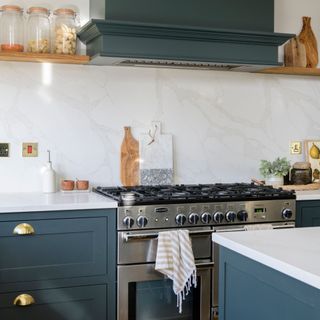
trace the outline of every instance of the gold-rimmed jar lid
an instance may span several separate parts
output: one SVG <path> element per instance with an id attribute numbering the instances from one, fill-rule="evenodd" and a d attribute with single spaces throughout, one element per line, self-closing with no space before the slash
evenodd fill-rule
<path id="1" fill-rule="evenodd" d="M 68 8 L 59 8 L 60 9 L 56 9 L 54 12 L 55 15 L 63 15 L 76 16 L 76 14 L 75 10 Z"/>
<path id="2" fill-rule="evenodd" d="M 21 7 L 14 5 L 4 5 L 0 7 L 0 11 L 7 12 L 11 11 L 12 12 L 23 12 L 23 9 Z"/>
<path id="3" fill-rule="evenodd" d="M 48 9 L 44 7 L 30 7 L 27 12 L 28 14 L 37 13 L 43 13 L 41 14 L 49 15 L 50 13 L 49 9 Z"/>

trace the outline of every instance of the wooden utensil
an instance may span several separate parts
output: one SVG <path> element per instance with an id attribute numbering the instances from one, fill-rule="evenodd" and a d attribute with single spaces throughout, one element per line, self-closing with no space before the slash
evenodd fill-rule
<path id="1" fill-rule="evenodd" d="M 311 27 L 311 17 L 303 17 L 303 27 L 301 32 L 299 35 L 299 40 L 304 44 L 306 49 L 307 65 L 308 68 L 316 68 L 318 64 L 318 54 L 317 41 L 315 36 Z"/>
<path id="2" fill-rule="evenodd" d="M 121 167 L 120 169 L 121 181 L 124 186 L 134 186 L 139 185 L 139 144 L 137 140 L 132 136 L 131 129 L 130 127 L 124 127 L 125 135 L 121 147 Z"/>
<path id="3" fill-rule="evenodd" d="M 298 37 L 294 37 L 285 45 L 284 50 L 284 56 L 285 66 L 292 67 L 306 67 L 307 65 L 307 61 L 306 50 L 305 46 L 300 40 Z"/>
<path id="4" fill-rule="evenodd" d="M 320 184 L 318 183 L 310 183 L 312 184 L 302 185 L 287 185 L 281 186 L 282 189 L 287 190 L 304 191 L 312 190 L 316 190 L 320 189 Z"/>

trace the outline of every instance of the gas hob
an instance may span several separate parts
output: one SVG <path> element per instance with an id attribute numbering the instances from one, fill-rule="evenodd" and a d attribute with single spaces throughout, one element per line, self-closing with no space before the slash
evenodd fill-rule
<path id="1" fill-rule="evenodd" d="M 252 184 L 236 183 L 234 184 L 210 184 L 188 185 L 149 186 L 123 187 L 97 187 L 95 191 L 117 201 L 119 206 L 134 205 L 147 205 L 166 204 L 189 203 L 225 201 L 269 200 L 278 199 L 295 199 L 295 195 L 293 191 L 288 191 L 280 189 L 276 189 L 270 186 L 259 186 Z"/>
<path id="2" fill-rule="evenodd" d="M 188 227 L 188 228 L 240 224 L 285 222 L 295 220 L 295 192 L 278 189 L 268 186 L 258 186 L 253 184 L 237 183 L 235 184 L 213 184 L 154 186 L 120 187 L 97 187 L 94 191 L 117 201 L 119 206 L 118 211 L 118 230 L 158 229 Z"/>

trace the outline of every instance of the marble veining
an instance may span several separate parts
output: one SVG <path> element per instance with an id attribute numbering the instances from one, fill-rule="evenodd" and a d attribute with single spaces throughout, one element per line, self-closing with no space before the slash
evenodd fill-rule
<path id="1" fill-rule="evenodd" d="M 39 64 L 26 64 L 1 62 L 0 73 L 8 76 L 0 78 L 1 101 L 0 106 L 0 141 L 9 142 L 11 147 L 10 158 L 0 158 L 0 192 L 11 191 L 41 191 L 40 169 L 46 160 L 46 150 L 50 148 L 54 167 L 61 177 L 75 179 L 89 179 L 93 185 L 119 185 L 120 148 L 124 126 L 131 126 L 135 137 L 147 132 L 151 121 L 161 121 L 163 133 L 172 134 L 174 140 L 173 151 L 174 183 L 196 183 L 246 181 L 258 176 L 259 159 L 272 159 L 278 156 L 289 156 L 289 141 L 320 138 L 320 81 L 316 78 L 265 75 L 225 72 L 163 69 L 145 69 L 139 68 L 53 65 L 50 70 L 51 84 L 43 83 L 43 66 Z M 39 158 L 21 158 L 21 145 L 23 141 L 39 141 Z M 290 157 L 293 162 L 302 160 L 303 156 Z"/>

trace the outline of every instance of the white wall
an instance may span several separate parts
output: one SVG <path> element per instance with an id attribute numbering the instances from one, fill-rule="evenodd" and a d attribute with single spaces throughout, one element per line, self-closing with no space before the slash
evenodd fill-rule
<path id="1" fill-rule="evenodd" d="M 90 179 L 94 184 L 107 185 L 119 185 L 119 150 L 123 134 L 123 126 L 132 125 L 134 136 L 146 131 L 151 120 L 160 120 L 163 124 L 163 131 L 174 135 L 175 183 L 194 183 L 240 181 L 249 181 L 252 176 L 258 176 L 259 159 L 272 159 L 278 156 L 289 156 L 289 141 L 318 138 L 320 126 L 320 83 L 318 78 L 312 78 L 201 71 L 144 69 L 117 67 L 72 66 L 0 62 L 0 141 L 11 143 L 11 158 L 0 158 L 0 192 L 11 191 L 40 191 L 40 168 L 45 161 L 47 148 L 52 150 L 54 166 L 62 177 Z M 21 145 L 23 141 L 39 141 L 40 155 L 37 159 L 21 157 Z M 299 161 L 302 157 L 291 157 L 292 161 Z M 294 28 L 300 29 L 298 21 Z M 305 6 L 311 1 L 303 1 Z M 291 2 L 287 0 L 288 9 Z M 295 31 L 291 29 L 278 31 Z"/>

